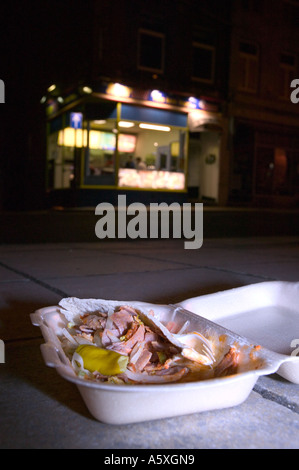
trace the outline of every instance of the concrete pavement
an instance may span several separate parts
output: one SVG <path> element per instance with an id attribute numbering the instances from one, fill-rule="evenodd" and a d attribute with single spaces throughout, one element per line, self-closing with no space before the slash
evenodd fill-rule
<path id="1" fill-rule="evenodd" d="M 260 378 L 247 400 L 238 407 L 136 424 L 113 426 L 98 422 L 90 415 L 75 386 L 65 381 L 52 369 L 46 367 L 40 353 L 40 345 L 43 341 L 40 330 L 31 324 L 29 314 L 39 308 L 56 304 L 63 296 L 94 297 L 122 300 L 138 300 L 159 303 L 174 303 L 190 297 L 269 280 L 299 281 L 299 236 L 272 237 L 206 238 L 199 250 L 184 250 L 183 240 L 100 241 L 93 243 L 70 242 L 31 244 L 0 244 L 0 337 L 5 342 L 5 364 L 0 364 L 0 448 L 20 448 L 163 449 L 246 448 L 299 448 L 299 386 L 289 383 L 275 374 Z"/>

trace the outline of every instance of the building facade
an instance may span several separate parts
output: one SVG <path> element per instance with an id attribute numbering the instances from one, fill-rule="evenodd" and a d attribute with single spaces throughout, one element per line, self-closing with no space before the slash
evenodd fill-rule
<path id="1" fill-rule="evenodd" d="M 231 148 L 230 163 L 229 203 L 260 206 L 287 207 L 297 206 L 299 201 L 299 107 L 291 101 L 291 83 L 298 75 L 299 45 L 299 2 L 292 0 L 245 0 L 233 2 L 232 17 L 230 77 L 228 111 L 230 122 L 230 144 Z"/>
<path id="2" fill-rule="evenodd" d="M 88 34 L 90 45 L 88 52 L 90 66 L 81 81 L 61 89 L 53 84 L 43 99 L 47 110 L 47 192 L 51 205 L 93 205 L 105 198 L 114 201 L 120 191 L 125 192 L 131 201 L 201 201 L 207 204 L 226 205 L 295 207 L 299 202 L 299 106 L 291 101 L 291 82 L 298 76 L 299 44 L 299 2 L 295 0 L 201 0 L 152 1 L 148 2 L 117 0 L 113 5 L 107 0 L 94 0 Z"/>
<path id="3" fill-rule="evenodd" d="M 227 182 L 222 180 L 223 153 L 227 150 L 227 118 L 224 113 L 228 87 L 228 71 L 230 2 L 207 1 L 197 2 L 188 0 L 142 2 L 118 0 L 111 9 L 111 2 L 95 0 L 93 20 L 91 27 L 92 73 L 67 92 L 53 84 L 43 99 L 47 110 L 48 133 L 47 152 L 47 189 L 51 204 L 92 205 L 105 197 L 113 200 L 119 191 L 126 192 L 129 198 L 149 202 L 153 200 L 204 200 L 210 203 L 224 203 L 228 196 L 218 188 L 227 188 Z"/>

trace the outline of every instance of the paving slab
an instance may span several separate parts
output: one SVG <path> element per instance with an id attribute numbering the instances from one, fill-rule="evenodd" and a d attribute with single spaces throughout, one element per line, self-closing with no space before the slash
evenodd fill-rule
<path id="1" fill-rule="evenodd" d="M 1 255 L 1 260 L 2 266 L 9 266 L 17 272 L 25 273 L 32 277 L 40 279 L 50 279 L 55 278 L 98 275 L 103 274 L 124 273 L 131 272 L 135 273 L 154 270 L 161 271 L 175 267 L 176 263 L 172 261 L 154 259 L 143 257 L 141 263 L 136 261 L 136 256 L 121 253 L 121 251 L 113 252 L 105 250 L 97 251 L 68 247 L 70 248 L 60 249 L 36 250 L 34 259 L 31 251 L 22 252 L 19 251 Z"/>
<path id="2" fill-rule="evenodd" d="M 224 273 L 217 270 L 209 270 L 201 268 L 192 268 L 182 268 L 170 269 L 162 271 L 127 272 L 110 275 L 106 275 L 82 277 L 70 277 L 51 279 L 47 280 L 48 284 L 54 288 L 60 288 L 70 296 L 82 298 L 94 297 L 106 299 L 129 300 L 136 300 L 155 303 L 175 303 L 190 297 L 206 294 L 241 286 L 250 283 L 259 282 L 261 279 L 257 277 L 231 273 Z"/>
<path id="3" fill-rule="evenodd" d="M 246 243 L 244 240 L 214 241 L 204 242 L 203 246 L 198 250 L 184 250 L 180 242 L 172 242 L 167 245 L 158 247 L 152 247 L 150 252 L 144 251 L 142 254 L 135 249 L 128 247 L 122 250 L 122 254 L 125 252 L 145 259 L 149 258 L 162 261 L 171 261 L 186 266 L 196 266 L 211 269 L 221 269 L 233 272 L 259 276 L 265 278 L 274 279 L 278 278 L 292 281 L 298 279 L 299 265 L 299 247 L 298 238 L 289 240 L 272 243 L 268 246 L 261 240 L 252 240 Z M 119 252 L 116 247 L 115 252 Z"/>

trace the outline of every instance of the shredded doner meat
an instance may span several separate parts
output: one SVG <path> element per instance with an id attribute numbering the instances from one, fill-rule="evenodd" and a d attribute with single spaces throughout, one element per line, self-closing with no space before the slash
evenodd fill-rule
<path id="1" fill-rule="evenodd" d="M 81 315 L 79 321 L 65 329 L 65 335 L 68 340 L 69 348 L 68 353 L 74 368 L 78 375 L 88 379 L 111 383 L 139 383 L 158 384 L 185 380 L 191 370 L 206 366 L 193 362 L 182 355 L 182 351 L 175 341 L 171 343 L 171 335 L 165 335 L 165 329 L 160 331 L 156 324 L 146 321 L 138 310 L 126 305 L 122 305 L 109 314 L 103 311 L 94 312 L 90 314 Z M 238 352 L 232 347 L 215 368 L 215 376 L 229 375 L 238 365 Z M 171 324 L 170 330 L 175 332 L 175 325 Z"/>

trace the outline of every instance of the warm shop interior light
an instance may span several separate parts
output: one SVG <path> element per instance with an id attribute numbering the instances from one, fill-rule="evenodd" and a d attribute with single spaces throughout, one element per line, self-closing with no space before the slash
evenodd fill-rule
<path id="1" fill-rule="evenodd" d="M 125 128 L 129 128 L 134 127 L 135 124 L 133 122 L 127 121 L 119 121 L 119 124 L 118 122 L 119 127 Z"/>
<path id="2" fill-rule="evenodd" d="M 49 86 L 47 90 L 49 93 L 55 90 L 56 89 L 56 85 L 55 84 L 51 84 L 53 85 Z"/>
<path id="3" fill-rule="evenodd" d="M 122 85 L 118 83 L 113 83 L 115 84 L 110 84 L 107 89 L 107 93 L 118 97 L 129 97 L 131 93 L 131 89 L 129 87 Z"/>
<path id="4" fill-rule="evenodd" d="M 140 123 L 139 126 L 140 128 L 145 129 L 161 131 L 167 132 L 171 131 L 171 128 L 167 126 L 155 125 L 154 124 Z"/>
<path id="5" fill-rule="evenodd" d="M 115 135 L 109 132 L 105 132 L 94 130 L 89 130 L 89 142 L 88 139 L 88 133 L 86 129 L 75 129 L 69 127 L 59 131 L 58 138 L 58 145 L 66 147 L 74 147 L 78 148 L 87 147 L 88 143 L 90 149 L 99 150 L 97 149 L 108 150 L 115 150 L 116 140 Z"/>
<path id="6" fill-rule="evenodd" d="M 105 123 L 108 121 L 105 120 L 94 120 L 93 123 L 99 125 L 107 124 Z"/>
<path id="7" fill-rule="evenodd" d="M 83 140 L 85 146 L 87 142 L 87 137 L 86 132 L 85 130 L 83 135 L 83 129 L 76 129 L 68 127 L 63 130 L 59 131 L 58 138 L 58 145 L 68 147 L 75 147 L 81 148 L 83 145 Z"/>
<path id="8" fill-rule="evenodd" d="M 58 145 L 66 147 L 73 147 L 82 148 L 82 146 L 87 147 L 87 131 L 80 129 L 76 129 L 68 127 L 63 130 L 59 131 L 58 140 Z M 100 148 L 100 137 L 101 133 L 99 131 L 95 131 L 91 130 L 89 133 L 89 148 L 96 149 Z"/>
<path id="9" fill-rule="evenodd" d="M 82 130 L 78 129 L 79 133 L 78 131 L 75 138 L 75 129 L 71 128 L 66 128 L 63 130 L 59 131 L 58 138 L 58 145 L 62 146 L 73 147 L 75 144 L 75 139 L 76 141 L 77 146 L 81 147 L 82 145 Z M 76 137 L 80 137 L 77 141 Z M 78 141 L 79 139 L 80 143 Z"/>

